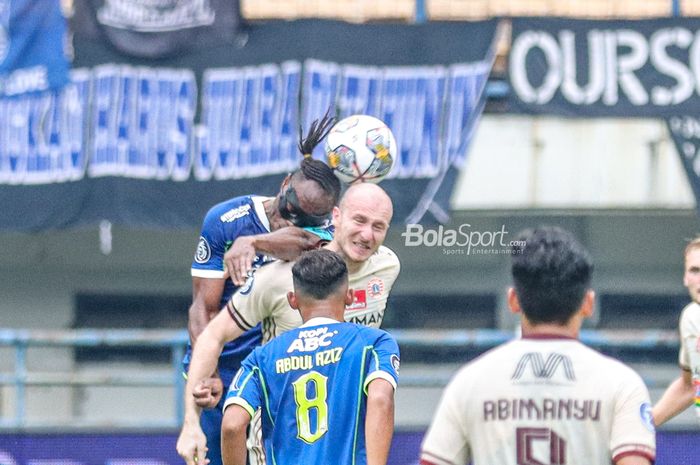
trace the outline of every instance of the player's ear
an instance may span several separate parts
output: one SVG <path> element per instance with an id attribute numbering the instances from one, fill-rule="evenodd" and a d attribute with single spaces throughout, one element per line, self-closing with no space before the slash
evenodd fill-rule
<path id="1" fill-rule="evenodd" d="M 296 294 L 292 291 L 287 292 L 287 299 L 289 304 L 291 308 L 299 310 L 298 309 L 298 303 Z"/>
<path id="2" fill-rule="evenodd" d="M 285 192 L 290 182 L 292 175 L 292 173 L 289 173 L 284 179 L 281 184 L 280 188 L 280 192 Z"/>
<path id="3" fill-rule="evenodd" d="M 340 210 L 338 206 L 334 206 L 333 209 L 332 214 L 332 218 L 333 224 L 334 226 L 338 224 L 338 220 L 340 217 Z"/>
<path id="4" fill-rule="evenodd" d="M 353 289 L 349 288 L 348 287 L 345 297 L 345 305 L 348 306 L 352 304 L 354 299 L 354 293 Z"/>
<path id="5" fill-rule="evenodd" d="M 521 313 L 522 311 L 518 297 L 513 287 L 509 287 L 507 293 L 507 299 L 508 305 L 512 313 L 515 314 Z"/>
<path id="6" fill-rule="evenodd" d="M 580 311 L 584 318 L 589 318 L 593 316 L 595 307 L 594 302 L 595 304 L 595 292 L 589 288 L 586 292 L 582 301 Z"/>

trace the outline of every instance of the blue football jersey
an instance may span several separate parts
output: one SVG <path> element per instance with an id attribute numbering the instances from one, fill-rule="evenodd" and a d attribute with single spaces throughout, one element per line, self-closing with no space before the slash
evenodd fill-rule
<path id="1" fill-rule="evenodd" d="M 257 408 L 262 407 L 263 428 L 262 432 L 268 463 L 278 465 L 317 464 L 358 465 L 366 464 L 365 433 L 366 390 L 369 382 L 377 378 L 382 378 L 397 386 L 399 364 L 399 350 L 395 339 L 383 330 L 325 319 L 313 319 L 303 326 L 285 333 L 256 350 L 245 359 L 228 392 L 224 408 L 232 404 L 239 404 L 252 415 Z"/>
<path id="2" fill-rule="evenodd" d="M 262 203 L 270 198 L 258 196 L 243 196 L 230 199 L 213 206 L 206 214 L 191 268 L 191 275 L 196 277 L 211 278 L 223 278 L 225 274 L 224 255 L 238 237 L 268 233 L 271 229 Z M 242 361 L 255 347 L 260 345 L 262 341 L 261 329 L 260 325 L 246 332 L 234 341 L 225 345 L 219 360 L 219 373 L 225 385 L 228 386 L 234 373 L 238 370 Z M 231 280 L 227 278 L 219 306 L 222 308 L 238 288 Z M 253 266 L 258 267 L 271 260 L 265 256 L 258 253 Z M 192 348 L 188 345 L 184 361 L 187 370 L 191 356 Z"/>
<path id="3" fill-rule="evenodd" d="M 259 196 L 239 196 L 220 203 L 212 207 L 205 216 L 199 240 L 191 268 L 191 276 L 206 278 L 223 278 L 225 274 L 224 255 L 238 237 L 262 234 L 270 232 L 270 227 L 263 203 L 272 198 Z M 219 360 L 218 369 L 222 380 L 227 387 L 234 373 L 238 370 L 243 359 L 256 347 L 262 343 L 261 325 L 257 326 L 239 336 L 236 340 L 225 345 Z M 327 242 L 333 239 L 333 228 L 329 221 L 324 226 L 304 228 Z M 233 294 L 240 288 L 227 278 L 219 307 L 223 308 Z M 252 267 L 257 268 L 274 260 L 262 254 L 257 254 Z M 191 357 L 192 349 L 189 344 L 183 363 L 187 371 Z M 241 292 L 245 292 L 250 281 L 241 287 Z"/>

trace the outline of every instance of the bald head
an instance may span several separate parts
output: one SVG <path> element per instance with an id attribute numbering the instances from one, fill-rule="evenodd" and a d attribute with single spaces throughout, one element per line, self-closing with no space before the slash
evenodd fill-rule
<path id="1" fill-rule="evenodd" d="M 342 198 L 339 206 L 341 210 L 349 208 L 355 205 L 365 205 L 377 210 L 384 212 L 387 223 L 390 223 L 393 213 L 393 204 L 391 199 L 385 191 L 377 185 L 372 183 L 357 183 L 348 188 Z"/>
<path id="2" fill-rule="evenodd" d="M 345 260 L 351 273 L 356 271 L 369 257 L 377 251 L 384 241 L 393 215 L 393 206 L 390 198 L 383 189 L 374 184 L 362 183 L 350 187 L 343 196 L 339 206 L 333 210 L 333 220 L 335 227 L 335 233 L 334 238 L 329 247 L 340 254 Z"/>

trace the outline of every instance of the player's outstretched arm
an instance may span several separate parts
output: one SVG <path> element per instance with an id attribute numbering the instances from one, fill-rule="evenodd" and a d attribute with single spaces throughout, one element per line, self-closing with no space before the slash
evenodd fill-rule
<path id="1" fill-rule="evenodd" d="M 196 459 L 198 465 L 203 464 L 206 451 L 206 438 L 201 428 L 200 423 L 201 408 L 195 400 L 194 394 L 195 388 L 199 383 L 208 378 L 215 372 L 220 354 L 225 343 L 238 337 L 242 333 L 224 309 L 202 331 L 194 348 L 190 365 L 185 389 L 184 408 L 184 419 L 182 429 L 177 444 L 177 451 L 185 460 L 188 465 L 194 465 Z"/>
<path id="2" fill-rule="evenodd" d="M 228 272 L 233 282 L 237 285 L 243 285 L 246 281 L 248 272 L 252 269 L 252 264 L 257 253 L 262 253 L 287 261 L 294 260 L 304 251 L 317 247 L 322 238 L 299 227 L 290 226 L 281 228 L 269 233 L 250 236 L 242 236 L 237 238 L 231 247 L 224 255 L 224 261 Z"/>
<path id="3" fill-rule="evenodd" d="M 653 408 L 652 413 L 655 425 L 659 426 L 679 414 L 691 405 L 694 400 L 694 391 L 691 372 L 687 370 L 682 370 L 680 376 L 670 384 L 664 393 L 661 398 Z"/>
<path id="4" fill-rule="evenodd" d="M 368 392 L 365 425 L 366 448 L 367 458 L 367 465 L 385 465 L 387 461 L 394 429 L 394 387 L 386 380 L 381 378 L 377 378 L 368 385 Z"/>
<path id="5" fill-rule="evenodd" d="M 246 431 L 251 418 L 249 414 L 243 407 L 234 404 L 227 407 L 223 415 L 221 432 L 221 446 L 223 465 L 245 465 L 246 461 Z"/>

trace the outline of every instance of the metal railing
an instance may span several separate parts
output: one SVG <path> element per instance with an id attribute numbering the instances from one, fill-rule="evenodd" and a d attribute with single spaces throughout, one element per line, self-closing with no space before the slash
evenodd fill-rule
<path id="1" fill-rule="evenodd" d="M 92 386 L 165 387 L 174 389 L 175 415 L 171 421 L 147 424 L 142 422 L 134 425 L 142 428 L 157 427 L 174 427 L 180 424 L 183 414 L 184 381 L 181 364 L 188 338 L 187 331 L 157 330 L 32 330 L 0 329 L 0 346 L 14 348 L 14 373 L 0 373 L 0 386 L 14 386 L 15 396 L 14 415 L 0 417 L 0 428 L 21 428 L 26 426 L 26 391 L 29 386 L 49 387 L 54 386 L 77 387 Z M 54 347 L 71 348 L 86 347 L 117 348 L 136 347 L 169 348 L 171 352 L 170 362 L 171 372 L 165 376 L 154 373 L 139 374 L 131 372 L 127 374 L 83 373 L 75 371 L 50 373 L 30 372 L 27 367 L 27 352 L 30 347 Z M 489 329 L 471 330 L 429 330 L 421 329 L 390 330 L 391 334 L 395 336 L 402 349 L 412 348 L 417 349 L 446 348 L 458 350 L 486 350 L 515 337 L 515 332 Z M 655 330 L 626 331 L 585 330 L 581 334 L 581 340 L 592 347 L 602 350 L 629 349 L 649 350 L 678 348 L 677 332 L 673 331 Z M 427 371 L 423 374 L 406 375 L 401 378 L 402 387 L 442 387 L 450 376 L 439 376 Z"/>

